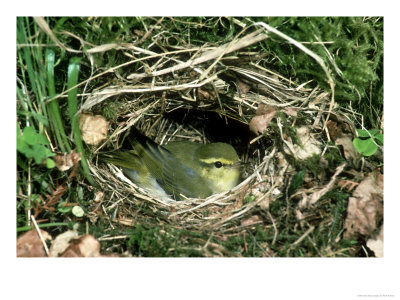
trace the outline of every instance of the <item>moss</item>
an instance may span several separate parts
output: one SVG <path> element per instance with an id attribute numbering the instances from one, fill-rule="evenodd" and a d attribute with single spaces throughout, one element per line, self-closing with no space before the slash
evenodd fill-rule
<path id="1" fill-rule="evenodd" d="M 240 229 L 240 232 L 227 237 L 221 232 L 212 232 L 194 228 L 188 230 L 177 225 L 173 226 L 165 211 L 157 211 L 145 205 L 134 212 L 140 216 L 136 227 L 111 229 L 109 220 L 99 214 L 97 221 L 89 225 L 89 232 L 99 238 L 106 233 L 112 235 L 126 234 L 130 238 L 119 242 L 102 242 L 102 249 L 112 249 L 116 252 L 128 251 L 137 256 L 192 256 L 221 255 L 214 249 L 204 247 L 207 241 L 221 245 L 228 251 L 222 255 L 264 256 L 267 247 L 274 256 L 320 256 L 327 247 L 336 250 L 354 245 L 346 240 L 335 245 L 335 240 L 343 230 L 348 194 L 338 190 L 331 191 L 306 212 L 306 226 L 295 218 L 296 199 L 289 198 L 305 183 L 298 179 L 289 189 L 289 195 L 285 195 L 270 204 L 269 212 L 275 220 L 276 232 L 265 210 L 256 212 L 263 220 L 263 224 Z M 319 18 L 290 17 L 252 18 L 238 17 L 239 21 L 249 25 L 254 21 L 264 21 L 300 42 L 312 42 L 305 45 L 319 55 L 331 69 L 335 82 L 335 101 L 341 107 L 350 107 L 363 116 L 367 128 L 376 128 L 383 110 L 383 18 L 337 18 L 333 17 Z M 212 46 L 228 42 L 243 29 L 230 18 L 187 17 L 181 18 L 160 18 L 142 17 L 126 18 L 48 17 L 47 21 L 61 43 L 71 48 L 81 50 L 108 43 L 134 43 L 142 39 L 146 32 L 151 34 L 136 46 L 146 49 L 152 43 L 151 51 L 159 53 L 186 47 Z M 59 147 L 48 125 L 51 121 L 41 100 L 47 97 L 47 80 L 44 51 L 41 47 L 21 48 L 17 50 L 17 75 L 29 95 L 30 107 L 23 109 L 22 88 L 18 85 L 18 120 L 20 124 L 30 123 L 38 130 L 48 132 L 53 146 L 58 151 Z M 25 226 L 27 204 L 26 197 L 29 185 L 31 194 L 44 197 L 60 184 L 68 184 L 69 190 L 62 200 L 77 201 L 87 209 L 93 203 L 84 199 L 93 199 L 93 190 L 84 184 L 79 176 L 69 178 L 69 173 L 56 170 L 46 170 L 39 166 L 30 166 L 29 161 L 18 154 L 17 161 L 18 186 L 17 226 Z M 330 92 L 323 70 L 312 59 L 297 48 L 271 33 L 270 38 L 246 49 L 250 51 L 268 53 L 268 58 L 259 60 L 260 65 L 277 72 L 299 84 L 312 80 L 306 87 L 320 86 Z M 81 79 L 85 80 L 110 68 L 130 60 L 127 54 L 140 58 L 143 54 L 113 49 L 109 51 L 93 54 L 94 66 L 86 53 L 76 54 L 54 46 L 55 59 L 54 72 L 56 94 L 65 91 L 68 63 L 71 57 L 77 55 L 82 58 Z M 300 180 L 303 173 L 312 174 L 315 180 L 322 171 L 332 172 L 344 159 L 338 148 L 329 142 L 324 158 L 329 162 L 326 170 L 320 165 L 320 156 L 314 156 L 302 162 L 290 161 L 297 171 Z M 32 18 L 18 18 L 19 43 L 29 42 L 38 45 L 55 43 L 41 31 Z M 110 101 L 98 112 L 114 123 L 119 123 L 118 114 L 125 101 Z M 282 112 L 277 112 L 283 126 L 283 134 L 299 145 L 295 129 L 291 126 L 293 119 Z M 87 83 L 85 92 L 93 91 L 116 79 L 116 74 L 109 73 Z M 72 217 L 66 213 L 46 211 L 37 216 L 52 222 L 62 222 Z M 273 120 L 268 129 L 268 138 L 278 145 L 281 141 L 281 132 Z M 143 72 L 143 63 L 136 63 L 116 71 L 121 78 L 133 72 Z M 61 112 L 67 134 L 71 131 L 68 113 L 64 101 L 60 101 Z M 310 124 L 309 115 L 298 112 L 296 125 Z M 294 247 L 292 245 L 309 229 L 308 224 L 315 226 L 315 230 Z M 326 50 L 332 55 L 342 74 L 336 73 L 328 58 Z M 168 107 L 174 97 L 182 94 L 170 92 L 165 103 Z M 245 204 L 255 200 L 252 195 L 244 199 Z M 231 220 L 230 226 L 239 226 L 241 221 Z M 33 72 L 35 81 L 29 80 L 28 70 Z M 222 96 L 221 101 L 225 105 L 230 98 Z M 73 32 L 79 39 L 61 32 Z M 80 232 L 85 233 L 87 227 L 81 225 Z M 146 64 L 153 65 L 157 61 L 147 60 Z M 182 54 L 181 59 L 189 58 L 189 54 Z M 209 211 L 204 210 L 203 217 L 209 216 Z M 339 255 L 352 255 L 344 250 Z M 153 97 L 159 97 L 162 93 L 154 93 Z M 314 42 L 326 42 L 323 46 Z M 28 181 L 28 169 L 32 177 Z M 171 61 L 162 66 L 168 67 Z M 60 227 L 53 232 L 66 228 Z M 152 38 L 157 35 L 157 42 Z M 84 91 L 80 86 L 79 93 Z"/>
<path id="2" fill-rule="evenodd" d="M 193 241 L 197 238 L 207 238 L 204 234 L 195 231 L 191 231 L 173 228 L 174 227 L 154 227 L 150 228 L 142 224 L 138 224 L 134 229 L 127 231 L 130 237 L 126 244 L 128 250 L 135 256 L 152 257 L 174 256 L 178 257 L 182 256 L 187 257 L 194 257 L 203 256 L 200 247 L 195 247 Z"/>
<path id="3" fill-rule="evenodd" d="M 120 109 L 123 105 L 124 104 L 118 101 L 109 101 L 102 109 L 102 116 L 104 116 L 107 120 L 111 122 L 115 122 L 116 121 L 118 117 L 118 113 Z"/>
<path id="4" fill-rule="evenodd" d="M 321 165 L 320 162 L 321 156 L 316 154 L 313 154 L 312 156 L 304 160 L 300 160 L 295 163 L 297 169 L 302 171 L 306 170 L 311 173 L 313 174 L 313 178 L 316 179 L 318 175 L 324 171 L 324 169 Z"/>
<path id="5" fill-rule="evenodd" d="M 290 18 L 270 17 L 258 19 L 274 27 L 298 41 L 309 42 L 327 42 L 324 47 L 318 44 L 307 44 L 306 46 L 323 58 L 325 62 L 333 71 L 336 83 L 335 93 L 337 102 L 346 108 L 351 102 L 356 104 L 356 109 L 367 117 L 367 122 L 366 126 L 376 128 L 376 122 L 381 116 L 383 109 L 383 92 L 382 88 L 383 76 L 383 18 L 375 17 L 370 18 L 360 17 L 294 17 Z M 295 78 L 299 83 L 308 81 L 310 77 L 314 78 L 319 85 L 329 90 L 324 72 L 320 69 L 318 65 L 305 54 L 289 44 L 272 35 L 272 39 L 264 41 L 264 46 L 273 56 L 280 57 L 276 64 L 282 74 L 289 78 Z M 337 66 L 342 71 L 342 75 L 335 73 L 334 68 L 330 63 L 324 48 L 328 50 L 334 58 Z"/>

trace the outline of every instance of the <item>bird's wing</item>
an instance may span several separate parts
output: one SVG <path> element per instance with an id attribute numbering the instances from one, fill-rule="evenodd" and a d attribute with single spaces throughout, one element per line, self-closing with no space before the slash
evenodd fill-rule
<path id="1" fill-rule="evenodd" d="M 147 149 L 146 153 L 147 157 L 144 161 L 147 167 L 167 193 L 177 200 L 180 200 L 180 193 L 188 197 L 208 197 L 212 192 L 207 183 L 196 171 L 188 167 L 182 163 L 169 151 L 163 147 L 152 142 L 146 142 L 145 146 Z M 139 147 L 143 146 L 141 143 Z"/>

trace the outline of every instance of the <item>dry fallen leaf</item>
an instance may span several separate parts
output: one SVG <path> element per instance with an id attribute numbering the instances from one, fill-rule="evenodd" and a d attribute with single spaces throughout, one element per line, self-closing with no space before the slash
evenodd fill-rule
<path id="1" fill-rule="evenodd" d="M 288 107 L 284 109 L 284 114 L 285 112 L 288 116 L 297 117 L 297 108 L 292 107 Z"/>
<path id="2" fill-rule="evenodd" d="M 377 170 L 373 171 L 364 179 L 363 179 L 355 190 L 351 198 L 350 196 L 347 211 L 347 217 L 345 223 L 346 232 L 344 234 L 344 239 L 350 239 L 357 236 L 358 234 L 370 236 L 377 228 L 383 218 L 383 175 Z"/>
<path id="3" fill-rule="evenodd" d="M 55 238 L 50 247 L 49 252 L 49 256 L 52 257 L 57 257 L 66 250 L 69 245 L 70 241 L 75 238 L 78 237 L 78 232 L 74 230 L 69 230 L 65 232 L 60 234 Z"/>
<path id="4" fill-rule="evenodd" d="M 79 126 L 82 134 L 82 138 L 86 144 L 93 145 L 97 145 L 104 140 L 107 136 L 108 128 L 109 124 L 104 117 L 99 115 L 95 116 L 88 114 L 83 113 L 79 115 Z"/>
<path id="5" fill-rule="evenodd" d="M 327 128 L 330 136 L 333 141 L 335 141 L 335 140 L 343 135 L 343 133 L 337 123 L 338 122 L 331 121 L 333 120 L 328 120 L 327 123 Z"/>
<path id="6" fill-rule="evenodd" d="M 272 112 L 276 112 L 276 108 L 270 105 L 264 104 L 265 103 L 260 103 L 257 108 L 256 112 L 256 116 L 258 116 L 271 113 Z"/>
<path id="7" fill-rule="evenodd" d="M 66 171 L 78 163 L 81 159 L 81 154 L 76 152 L 75 148 L 74 150 L 73 150 L 69 153 L 57 154 L 54 158 L 55 163 L 57 168 L 61 171 Z"/>
<path id="8" fill-rule="evenodd" d="M 213 91 L 209 91 L 205 89 L 199 88 L 197 90 L 197 96 L 200 101 L 205 100 L 214 100 L 215 98 L 215 93 Z"/>
<path id="9" fill-rule="evenodd" d="M 17 240 L 17 257 L 46 257 L 45 251 L 43 247 L 43 244 L 36 230 L 33 229 L 21 235 Z M 45 230 L 40 230 L 44 240 L 51 240 L 51 236 Z"/>
<path id="10" fill-rule="evenodd" d="M 346 180 L 342 179 L 344 180 L 339 180 L 337 184 L 337 185 L 340 186 L 341 191 L 342 189 L 347 188 L 347 192 L 348 190 L 349 192 L 355 188 L 358 184 L 359 183 L 350 180 Z"/>
<path id="11" fill-rule="evenodd" d="M 296 133 L 301 145 L 294 144 L 292 143 L 292 149 L 297 159 L 302 160 L 304 160 L 311 157 L 315 154 L 319 155 L 322 152 L 321 147 L 322 149 L 322 144 L 312 135 L 308 127 L 307 126 L 304 126 L 297 128 Z M 289 140 L 288 143 L 290 142 L 291 143 Z"/>
<path id="12" fill-rule="evenodd" d="M 99 191 L 95 193 L 95 197 L 94 201 L 98 203 L 102 202 L 104 197 L 104 192 Z"/>
<path id="13" fill-rule="evenodd" d="M 330 136 L 333 141 L 336 141 L 336 139 L 348 135 L 352 136 L 353 132 L 348 122 L 340 117 L 338 116 L 331 116 L 331 119 L 327 121 L 327 128 Z"/>
<path id="14" fill-rule="evenodd" d="M 246 94 L 250 89 L 250 86 L 241 81 L 238 81 L 238 86 L 239 90 L 242 95 L 242 96 Z"/>
<path id="15" fill-rule="evenodd" d="M 359 164 L 361 160 L 361 156 L 360 155 L 355 148 L 352 141 L 352 135 L 346 134 L 348 135 L 344 135 L 341 137 L 336 139 L 335 143 L 342 146 L 345 158 L 347 161 L 357 168 L 358 168 Z"/>
<path id="16" fill-rule="evenodd" d="M 61 254 L 61 257 L 100 257 L 100 243 L 91 235 L 84 235 L 76 239 L 71 240 L 70 244 L 66 250 Z"/>
<path id="17" fill-rule="evenodd" d="M 342 146 L 345 159 L 354 166 L 358 168 L 361 161 L 361 156 L 354 147 L 353 142 L 354 135 L 349 124 L 346 120 L 341 119 L 337 116 L 332 116 L 333 120 L 328 120 L 327 125 L 328 131 L 331 138 L 338 146 Z"/>
<path id="18" fill-rule="evenodd" d="M 257 134 L 259 133 L 262 134 L 268 126 L 271 121 L 275 115 L 276 114 L 276 110 L 274 111 L 272 111 L 266 114 L 260 115 L 253 117 L 249 124 L 250 130 Z"/>

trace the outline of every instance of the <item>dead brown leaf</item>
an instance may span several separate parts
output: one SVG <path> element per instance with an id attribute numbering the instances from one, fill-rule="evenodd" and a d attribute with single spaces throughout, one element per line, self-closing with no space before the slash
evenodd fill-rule
<path id="1" fill-rule="evenodd" d="M 364 179 L 361 182 L 355 190 L 351 198 L 350 196 L 347 211 L 347 217 L 345 223 L 346 230 L 344 234 L 344 239 L 350 239 L 357 236 L 359 234 L 369 236 L 376 230 L 383 218 L 383 175 L 377 170 L 373 171 Z"/>
<path id="2" fill-rule="evenodd" d="M 95 197 L 94 201 L 98 203 L 101 203 L 103 200 L 104 196 L 104 192 L 99 191 L 95 193 Z"/>
<path id="3" fill-rule="evenodd" d="M 241 94 L 244 95 L 250 90 L 250 86 L 241 81 L 238 81 L 238 87 Z"/>
<path id="4" fill-rule="evenodd" d="M 352 135 L 346 134 L 348 135 L 344 135 L 341 137 L 337 138 L 335 142 L 337 146 L 338 145 L 342 145 L 344 154 L 346 160 L 350 163 L 357 168 L 358 168 L 359 165 L 361 160 L 361 156 L 360 155 L 355 148 L 352 141 Z"/>
<path id="5" fill-rule="evenodd" d="M 35 219 L 43 210 L 51 211 L 55 211 L 55 207 L 59 202 L 64 193 L 68 190 L 67 186 L 62 185 L 58 185 L 60 186 L 57 186 L 56 190 L 54 190 L 50 187 L 52 193 L 51 194 L 46 194 L 47 201 L 46 202 L 40 194 L 39 196 L 41 200 L 42 201 L 35 201 L 32 206 L 32 207 L 34 211 L 34 215 Z"/>
<path id="6" fill-rule="evenodd" d="M 260 115 L 253 117 L 249 124 L 250 130 L 257 134 L 259 133 L 262 134 L 266 129 L 271 121 L 275 115 L 276 114 L 276 110 L 274 111 L 272 111 L 266 114 Z"/>
<path id="7" fill-rule="evenodd" d="M 215 93 L 213 91 L 209 91 L 205 89 L 199 88 L 197 90 L 197 95 L 198 99 L 202 101 L 203 100 L 211 100 L 215 99 Z"/>
<path id="8" fill-rule="evenodd" d="M 288 107 L 284 109 L 284 114 L 285 112 L 288 116 L 297 117 L 297 108 L 292 107 Z"/>
<path id="9" fill-rule="evenodd" d="M 337 116 L 333 115 L 330 120 L 327 121 L 327 128 L 330 136 L 333 141 L 336 141 L 337 138 L 340 138 L 346 135 L 348 135 L 352 136 L 352 131 L 350 125 L 343 119 Z"/>
<path id="10" fill-rule="evenodd" d="M 83 113 L 79 115 L 79 126 L 82 134 L 82 138 L 86 144 L 93 145 L 97 145 L 101 142 L 107 137 L 108 129 L 109 124 L 104 117 L 99 115 L 95 116 L 88 114 Z"/>
<path id="11" fill-rule="evenodd" d="M 347 192 L 348 190 L 349 192 L 355 188 L 359 183 L 349 180 L 339 180 L 337 184 L 337 185 L 340 186 L 341 191 L 342 189 L 347 188 Z"/>
<path id="12" fill-rule="evenodd" d="M 300 146 L 296 144 L 291 141 L 287 141 L 286 146 L 291 146 L 293 153 L 296 157 L 296 158 L 300 160 L 304 160 L 316 154 L 319 155 L 322 151 L 322 145 L 320 141 L 315 138 L 308 126 L 302 126 L 297 129 L 297 136 L 301 144 Z"/>
<path id="13" fill-rule="evenodd" d="M 361 155 L 357 151 L 354 146 L 352 140 L 353 142 L 354 135 L 350 126 L 348 122 L 343 119 L 336 116 L 332 116 L 332 120 L 327 120 L 327 128 L 330 136 L 333 141 L 339 146 L 343 147 L 344 156 L 347 161 L 354 166 L 358 168 L 361 161 Z"/>
<path id="14" fill-rule="evenodd" d="M 43 247 L 43 244 L 36 230 L 33 229 L 21 235 L 17 240 L 17 257 L 46 257 L 45 251 Z M 45 230 L 40 230 L 42 235 L 45 240 L 51 240 L 51 236 Z"/>
<path id="15" fill-rule="evenodd" d="M 55 163 L 57 168 L 61 171 L 66 171 L 68 170 L 75 165 L 81 160 L 81 154 L 76 152 L 75 148 L 74 150 L 71 151 L 71 153 L 65 153 L 57 154 L 54 158 Z"/>
<path id="16" fill-rule="evenodd" d="M 335 141 L 338 137 L 342 136 L 342 132 L 338 126 L 339 125 L 335 122 L 331 120 L 328 120 L 327 123 L 327 128 L 330 136 L 333 141 Z"/>
<path id="17" fill-rule="evenodd" d="M 70 241 L 75 238 L 79 235 L 77 231 L 75 230 L 69 230 L 65 232 L 60 234 L 55 238 L 50 247 L 49 252 L 49 256 L 52 257 L 57 257 L 66 250 L 69 245 Z"/>
<path id="18" fill-rule="evenodd" d="M 265 103 L 260 103 L 257 108 L 256 112 L 256 116 L 258 116 L 271 113 L 272 112 L 276 112 L 276 108 L 270 105 L 264 104 Z"/>
<path id="19" fill-rule="evenodd" d="M 91 235 L 84 235 L 80 237 L 71 241 L 69 246 L 68 247 L 61 255 L 61 257 L 100 257 L 100 243 Z"/>

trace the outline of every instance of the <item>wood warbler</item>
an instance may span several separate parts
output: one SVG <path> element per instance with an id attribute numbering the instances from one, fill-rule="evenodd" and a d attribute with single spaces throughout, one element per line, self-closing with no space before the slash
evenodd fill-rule
<path id="1" fill-rule="evenodd" d="M 157 196 L 165 200 L 182 200 L 181 195 L 192 198 L 204 198 L 216 193 L 225 192 L 237 185 L 240 174 L 240 160 L 235 150 L 231 145 L 224 143 L 217 143 L 203 144 L 185 141 L 171 142 L 164 146 L 159 145 L 140 133 L 136 132 L 127 139 L 130 150 L 119 150 L 106 154 L 101 155 L 100 159 L 120 167 L 123 171 L 133 182 Z"/>

